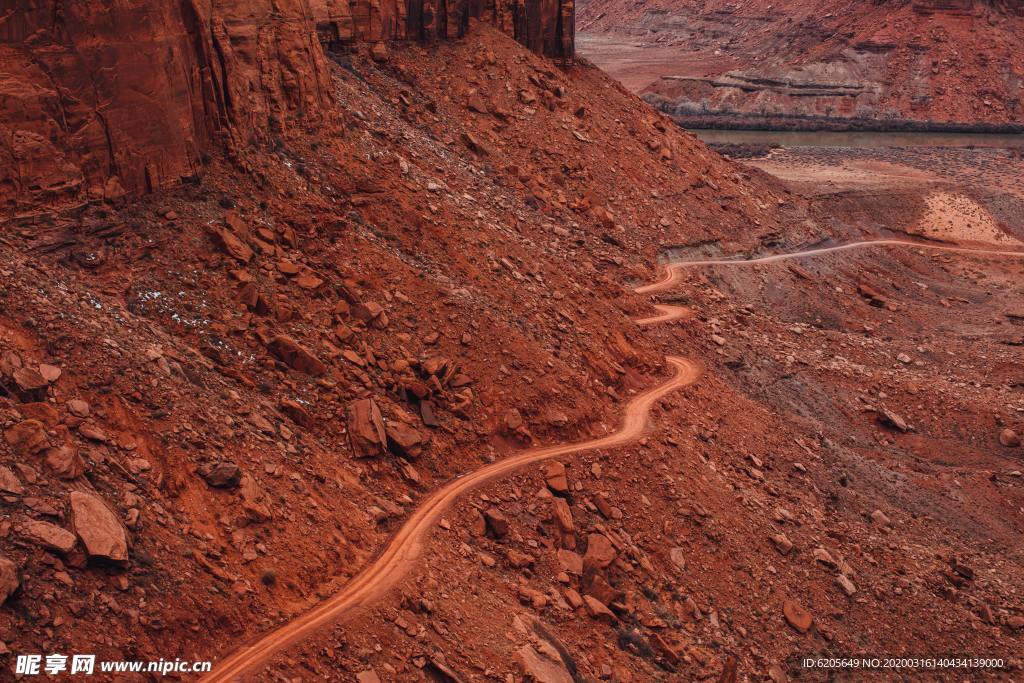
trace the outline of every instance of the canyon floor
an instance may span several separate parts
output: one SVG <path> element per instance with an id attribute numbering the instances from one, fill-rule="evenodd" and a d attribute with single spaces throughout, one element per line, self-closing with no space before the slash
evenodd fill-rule
<path id="1" fill-rule="evenodd" d="M 847 3 L 834 0 L 782 0 L 770 4 L 727 0 L 660 0 L 632 4 L 621 0 L 582 0 L 577 16 L 578 51 L 657 107 L 693 127 L 762 127 L 812 130 L 828 125 L 834 130 L 878 129 L 889 130 L 956 125 L 968 128 L 1021 125 L 1021 62 L 1016 56 L 1024 15 L 1020 2 L 987 2 L 980 0 L 916 0 L 912 2 Z"/>
<path id="2" fill-rule="evenodd" d="M 477 25 L 464 42 L 394 49 L 386 62 L 359 50 L 330 55 L 337 118 L 264 149 L 211 159 L 200 181 L 138 200 L 23 211 L 8 218 L 0 240 L 0 442 L 1 654 L 93 651 L 109 659 L 213 659 L 212 681 L 615 681 L 1020 680 L 1024 631 L 1024 307 L 1024 158 L 1010 150 L 787 149 L 737 161 L 721 157 L 586 62 L 560 70 L 492 29 Z M 805 657 L 993 657 L 999 667 L 828 672 L 803 667 Z"/>

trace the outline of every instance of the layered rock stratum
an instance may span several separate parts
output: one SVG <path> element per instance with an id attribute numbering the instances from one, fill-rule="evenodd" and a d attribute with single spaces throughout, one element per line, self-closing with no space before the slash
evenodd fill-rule
<path id="1" fill-rule="evenodd" d="M 873 127 L 977 127 L 1020 124 L 1024 119 L 1022 104 L 1024 67 L 1019 55 L 1024 22 L 1024 5 L 1015 1 L 964 0 L 845 2 L 830 0 L 785 0 L 773 3 L 720 0 L 660 0 L 640 4 L 609 0 L 588 0 L 580 5 L 578 26 L 582 52 L 662 110 L 695 125 L 742 125 L 743 118 L 761 127 L 815 128 L 828 119 L 854 128 L 872 122 Z"/>

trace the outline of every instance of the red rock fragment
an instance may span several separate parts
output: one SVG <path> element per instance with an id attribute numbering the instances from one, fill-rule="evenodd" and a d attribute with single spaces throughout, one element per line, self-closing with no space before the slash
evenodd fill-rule
<path id="1" fill-rule="evenodd" d="M 322 361 L 292 338 L 285 335 L 277 335 L 268 343 L 268 348 L 277 358 L 290 367 L 300 372 L 316 376 L 326 374 L 327 367 Z"/>
<path id="2" fill-rule="evenodd" d="M 565 465 L 558 461 L 553 460 L 544 464 L 544 475 L 546 484 L 551 491 L 557 494 L 565 494 L 569 491 Z"/>
<path id="3" fill-rule="evenodd" d="M 484 512 L 484 518 L 487 528 L 495 538 L 500 539 L 508 535 L 510 528 L 508 520 L 503 513 L 496 509 L 491 509 Z"/>
<path id="4" fill-rule="evenodd" d="M 69 445 L 64 445 L 57 448 L 52 448 L 46 451 L 46 465 L 60 478 L 66 480 L 73 480 L 83 475 L 86 470 L 86 463 L 75 448 Z"/>
<path id="5" fill-rule="evenodd" d="M 21 390 L 29 392 L 43 389 L 47 387 L 49 383 L 38 370 L 27 368 L 20 368 L 13 373 L 14 381 Z"/>
<path id="6" fill-rule="evenodd" d="M 242 263 L 247 263 L 251 261 L 254 255 L 252 248 L 248 246 L 245 242 L 229 229 L 224 227 L 215 228 L 214 235 L 221 247 L 228 255 Z"/>
<path id="7" fill-rule="evenodd" d="M 595 533 L 590 533 L 587 538 L 587 548 L 584 558 L 584 566 L 585 572 L 593 571 L 603 569 L 612 564 L 617 556 L 617 552 L 608 538 L 605 534 Z"/>
<path id="8" fill-rule="evenodd" d="M 409 458 L 416 458 L 421 454 L 424 440 L 420 432 L 407 424 L 399 422 L 389 422 L 385 428 L 387 439 L 388 448 L 393 454 Z"/>
<path id="9" fill-rule="evenodd" d="M 17 566 L 7 557 L 0 555 L 0 605 L 4 604 L 9 598 L 17 592 L 20 586 L 20 579 Z"/>
<path id="10" fill-rule="evenodd" d="M 379 455 L 383 452 L 387 442 L 387 436 L 382 415 L 375 401 L 369 398 L 355 401 L 349 405 L 348 410 L 347 424 L 350 446 L 356 457 L 369 457 Z"/>
<path id="11" fill-rule="evenodd" d="M 428 400 L 422 400 L 420 403 L 420 408 L 421 416 L 425 425 L 432 428 L 441 426 L 437 418 L 434 411 L 433 403 Z"/>
<path id="12" fill-rule="evenodd" d="M 806 633 L 810 628 L 813 622 L 813 618 L 810 612 L 803 608 L 800 604 L 793 600 L 785 600 L 783 604 L 783 612 L 786 620 L 790 626 L 801 633 Z"/>
<path id="13" fill-rule="evenodd" d="M 555 648 L 543 648 L 540 652 L 530 644 L 525 644 L 517 651 L 515 657 L 516 664 L 526 680 L 538 683 L 573 683 L 574 679 L 564 665 Z"/>
<path id="14" fill-rule="evenodd" d="M 295 401 L 288 399 L 283 399 L 279 405 L 281 412 L 296 424 L 305 428 L 309 429 L 315 426 L 315 419 L 302 405 Z"/>
<path id="15" fill-rule="evenodd" d="M 19 457 L 25 458 L 45 450 L 49 445 L 43 424 L 37 420 L 25 420 L 4 431 L 4 435 L 7 442 Z"/>
<path id="16" fill-rule="evenodd" d="M 593 619 L 609 623 L 617 621 L 615 614 L 603 603 L 592 596 L 585 594 L 582 598 L 585 608 L 589 616 Z"/>
<path id="17" fill-rule="evenodd" d="M 19 479 L 10 468 L 6 467 L 0 466 L 0 492 L 9 493 L 13 495 L 20 495 L 24 492 L 24 488 Z"/>
<path id="18" fill-rule="evenodd" d="M 560 547 L 572 550 L 576 548 L 576 540 L 574 522 L 571 510 L 568 504 L 564 499 L 556 497 L 552 499 L 552 510 L 554 519 L 559 532 L 558 541 Z"/>
<path id="19" fill-rule="evenodd" d="M 78 491 L 72 491 L 70 495 L 72 515 L 75 531 L 81 539 L 89 556 L 98 557 L 117 562 L 128 561 L 128 548 L 126 532 L 117 518 L 104 501 L 94 495 Z"/>
<path id="20" fill-rule="evenodd" d="M 234 463 L 227 461 L 218 461 L 220 462 L 211 463 L 204 465 L 199 469 L 199 473 L 210 486 L 216 488 L 233 488 L 238 485 L 242 477 L 242 473 L 239 467 Z"/>
<path id="21" fill-rule="evenodd" d="M 68 553 L 74 548 L 76 541 L 75 535 L 65 529 L 50 523 L 37 520 L 28 520 L 21 531 L 30 540 L 44 548 L 62 553 Z"/>
<path id="22" fill-rule="evenodd" d="M 52 384 L 58 380 L 62 374 L 61 368 L 50 364 L 43 363 L 39 365 L 38 371 L 39 373 L 45 381 Z"/>

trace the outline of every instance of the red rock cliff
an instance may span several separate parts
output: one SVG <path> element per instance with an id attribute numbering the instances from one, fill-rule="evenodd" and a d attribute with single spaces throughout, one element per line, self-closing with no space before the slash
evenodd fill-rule
<path id="1" fill-rule="evenodd" d="M 375 41 L 394 39 L 437 40 L 461 37 L 467 29 L 469 17 L 492 23 L 534 51 L 555 58 L 571 58 L 574 52 L 573 38 L 575 17 L 574 0 L 310 0 L 324 42 Z"/>
<path id="2" fill-rule="evenodd" d="M 979 7 L 992 7 L 1003 11 L 1017 13 L 1024 12 L 1024 0 L 916 0 L 913 4 L 915 11 L 927 14 L 937 11 L 970 12 Z M 883 0 L 878 0 L 878 4 L 890 4 Z"/>
<path id="3" fill-rule="evenodd" d="M 331 44 L 364 41 L 447 39 L 462 36 L 471 16 L 494 23 L 532 49 L 556 58 L 573 56 L 573 0 L 217 0 L 122 0 L 114 3 L 91 0 L 16 0 L 14 9 L 0 14 L 0 205 L 22 207 L 63 200 L 136 194 L 173 184 L 198 173 L 205 155 L 218 145 L 239 146 L 271 139 L 297 121 L 316 122 L 324 116 L 331 98 L 323 42 Z"/>

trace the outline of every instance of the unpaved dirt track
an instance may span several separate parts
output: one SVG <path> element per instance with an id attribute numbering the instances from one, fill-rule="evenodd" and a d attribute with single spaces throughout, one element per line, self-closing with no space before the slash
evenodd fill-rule
<path id="1" fill-rule="evenodd" d="M 433 528 L 442 516 L 460 497 L 485 484 L 508 475 L 526 466 L 557 457 L 597 449 L 618 447 L 636 440 L 644 433 L 651 408 L 667 394 L 693 383 L 701 376 L 703 370 L 698 362 L 678 357 L 667 357 L 667 363 L 675 369 L 675 375 L 666 382 L 635 397 L 628 405 L 620 429 L 607 436 L 582 442 L 529 449 L 458 478 L 426 497 L 390 541 L 376 560 L 353 579 L 344 589 L 307 612 L 228 655 L 204 680 L 208 683 L 234 681 L 253 675 L 278 653 L 322 628 L 336 623 L 371 605 L 402 580 L 419 561 Z"/>
<path id="2" fill-rule="evenodd" d="M 670 322 L 692 318 L 695 314 L 693 310 L 685 307 L 665 304 L 657 304 L 653 306 L 662 312 L 661 315 L 636 320 L 635 323 L 640 326 L 646 326 L 650 325 Z"/>
<path id="3" fill-rule="evenodd" d="M 638 439 L 645 430 L 651 408 L 667 394 L 697 381 L 702 373 L 700 362 L 680 357 L 668 357 L 667 361 L 676 371 L 670 380 L 635 397 L 628 405 L 620 428 L 610 435 L 589 441 L 529 449 L 455 479 L 426 497 L 388 543 L 381 554 L 338 593 L 301 615 L 230 653 L 202 681 L 212 683 L 235 681 L 254 675 L 277 654 L 323 628 L 337 623 L 370 606 L 403 580 L 419 561 L 434 527 L 444 513 L 461 497 L 479 487 L 531 465 L 557 457 L 598 449 L 622 446 Z M 668 264 L 663 280 L 634 289 L 638 293 L 653 293 L 669 289 L 678 283 L 682 269 L 704 266 L 745 265 L 763 264 L 875 246 L 901 246 L 984 255 L 1024 257 L 1024 252 L 964 248 L 925 244 L 907 240 L 881 239 L 742 260 L 703 260 Z M 642 326 L 691 318 L 694 312 L 686 307 L 657 303 L 661 315 L 636 320 Z"/>
<path id="4" fill-rule="evenodd" d="M 673 262 L 666 265 L 664 277 L 657 282 L 636 288 L 637 293 L 655 293 L 668 290 L 674 287 L 681 279 L 681 272 L 685 269 L 707 266 L 731 266 L 740 265 L 744 266 L 766 264 L 851 250 L 883 246 L 910 247 L 950 252 L 976 254 L 983 256 L 1016 257 L 1024 258 L 1024 251 L 1017 251 L 948 246 L 896 239 L 877 239 L 850 243 L 836 246 L 811 249 L 798 252 L 779 254 L 749 259 L 716 259 Z"/>

